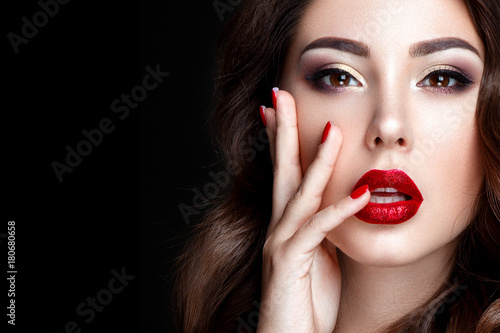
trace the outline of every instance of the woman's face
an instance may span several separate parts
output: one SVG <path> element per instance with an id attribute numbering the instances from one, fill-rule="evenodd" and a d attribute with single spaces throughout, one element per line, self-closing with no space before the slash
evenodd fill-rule
<path id="1" fill-rule="evenodd" d="M 455 0 L 384 1 L 362 0 L 315 0 L 307 9 L 298 27 L 297 33 L 288 52 L 280 87 L 294 95 L 297 108 L 302 167 L 304 172 L 313 160 L 326 122 L 331 120 L 343 133 L 342 147 L 332 175 L 324 194 L 321 209 L 350 194 L 360 178 L 371 169 L 387 170 L 396 169 L 404 171 L 418 187 L 423 200 L 416 214 L 404 223 L 390 225 L 366 223 L 353 216 L 329 234 L 327 238 L 351 258 L 362 263 L 384 266 L 408 264 L 448 246 L 469 223 L 474 201 L 481 187 L 483 175 L 475 116 L 479 87 L 483 70 L 484 48 L 463 2 Z"/>

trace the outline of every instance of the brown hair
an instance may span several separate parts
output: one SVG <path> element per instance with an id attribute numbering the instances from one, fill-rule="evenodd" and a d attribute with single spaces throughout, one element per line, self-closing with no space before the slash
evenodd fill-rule
<path id="1" fill-rule="evenodd" d="M 201 223 L 197 224 L 185 249 L 178 260 L 175 293 L 177 322 L 180 332 L 227 332 L 235 329 L 243 316 L 259 305 L 262 263 L 261 258 L 268 222 L 271 216 L 272 172 L 268 147 L 261 151 L 241 148 L 251 146 L 251 141 L 261 136 L 263 129 L 258 112 L 259 105 L 271 105 L 270 89 L 278 84 L 285 55 L 294 35 L 299 21 L 311 0 L 281 0 L 258 1 L 244 1 L 229 24 L 225 27 L 218 48 L 219 70 L 218 87 L 218 104 L 211 117 L 215 138 L 232 179 L 232 186 L 212 202 Z M 476 215 L 461 236 L 453 271 L 448 281 L 428 302 L 390 326 L 385 332 L 492 332 L 500 327 L 500 135 L 500 31 L 499 23 L 500 7 L 498 0 L 466 0 L 473 22 L 486 48 L 485 68 L 481 84 L 476 114 L 481 139 L 485 175 L 483 187 L 476 204 Z"/>

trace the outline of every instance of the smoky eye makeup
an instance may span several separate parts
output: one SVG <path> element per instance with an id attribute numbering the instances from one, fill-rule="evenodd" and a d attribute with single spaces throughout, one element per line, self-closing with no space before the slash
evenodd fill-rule
<path id="1" fill-rule="evenodd" d="M 415 86 L 430 92 L 441 95 L 459 93 L 468 89 L 475 83 L 475 79 L 470 74 L 465 71 L 453 66 L 443 65 L 439 65 L 430 67 L 422 72 L 419 76 L 424 78 L 419 80 Z M 336 64 L 331 65 L 321 66 L 319 68 L 308 71 L 305 77 L 307 81 L 314 89 L 321 92 L 340 93 L 348 91 L 360 87 L 364 87 L 359 78 L 360 76 L 347 66 Z"/>
<path id="2" fill-rule="evenodd" d="M 338 93 L 354 88 L 363 86 L 355 74 L 345 67 L 347 66 L 337 65 L 327 65 L 310 71 L 305 77 L 307 81 L 315 89 L 319 91 Z"/>
<path id="3" fill-rule="evenodd" d="M 466 72 L 460 69 L 450 66 L 434 66 L 424 71 L 424 78 L 417 83 L 417 86 L 434 93 L 441 94 L 447 94 L 458 93 L 466 90 L 475 83 L 474 78 Z"/>

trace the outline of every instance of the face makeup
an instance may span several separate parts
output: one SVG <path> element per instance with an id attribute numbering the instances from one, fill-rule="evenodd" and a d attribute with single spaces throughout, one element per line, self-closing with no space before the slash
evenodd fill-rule
<path id="1" fill-rule="evenodd" d="M 306 10 L 287 54 L 279 87 L 291 93 L 295 100 L 299 133 L 300 156 L 303 173 L 313 163 L 325 124 L 330 121 L 342 132 L 342 144 L 329 182 L 325 188 L 319 211 L 328 207 L 367 184 L 371 193 L 371 202 L 328 233 L 327 239 L 339 248 L 344 255 L 361 264 L 388 267 L 410 264 L 439 253 L 445 253 L 471 221 L 474 213 L 474 202 L 481 190 L 483 175 L 480 142 L 475 114 L 480 85 L 484 67 L 485 49 L 463 2 L 450 0 L 384 1 L 314 0 Z"/>
<path id="2" fill-rule="evenodd" d="M 398 224 L 406 221 L 412 218 L 417 212 L 423 200 L 423 198 L 418 188 L 411 178 L 403 171 L 398 169 L 386 170 L 379 170 L 373 169 L 364 174 L 354 187 L 353 191 L 358 188 L 364 185 L 368 185 L 371 193 L 370 203 L 354 216 L 365 222 L 375 224 Z"/>

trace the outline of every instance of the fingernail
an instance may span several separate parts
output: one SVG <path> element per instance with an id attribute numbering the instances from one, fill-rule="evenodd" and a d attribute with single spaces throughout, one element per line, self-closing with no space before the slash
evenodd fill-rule
<path id="1" fill-rule="evenodd" d="M 265 111 L 266 107 L 263 105 L 261 105 L 260 108 L 260 116 L 263 123 L 266 128 L 266 122 Z"/>
<path id="2" fill-rule="evenodd" d="M 352 192 L 352 194 L 350 195 L 352 199 L 356 199 L 358 198 L 368 191 L 369 188 L 368 185 L 363 185 L 363 186 L 359 188 Z"/>
<path id="3" fill-rule="evenodd" d="M 327 137 L 331 127 L 331 123 L 332 122 L 328 121 L 324 129 L 321 141 L 321 143 L 324 143 Z"/>
<path id="4" fill-rule="evenodd" d="M 278 87 L 274 87 L 273 89 L 272 87 L 272 97 L 273 107 L 276 111 L 276 94 L 278 90 L 279 92 L 279 88 Z"/>

